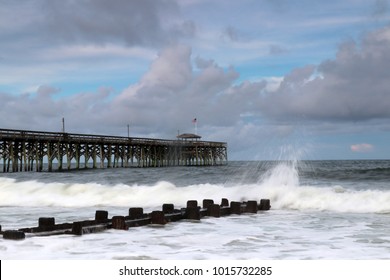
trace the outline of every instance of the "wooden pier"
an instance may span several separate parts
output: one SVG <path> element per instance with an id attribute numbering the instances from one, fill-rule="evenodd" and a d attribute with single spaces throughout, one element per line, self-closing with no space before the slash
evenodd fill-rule
<path id="1" fill-rule="evenodd" d="M 22 228 L 15 230 L 3 230 L 0 224 L 0 233 L 4 239 L 15 240 L 21 240 L 27 237 L 40 236 L 61 235 L 59 234 L 81 235 L 101 232 L 108 229 L 127 230 L 132 227 L 136 227 L 150 225 L 161 225 L 182 220 L 199 220 L 205 217 L 211 217 L 218 218 L 229 215 L 240 215 L 246 213 L 250 213 L 255 214 L 259 211 L 268 211 L 271 207 L 269 199 L 260 199 L 259 203 L 255 200 L 240 202 L 233 201 L 229 203 L 228 199 L 222 198 L 220 204 L 216 204 L 212 199 L 203 199 L 202 206 L 198 206 L 198 200 L 191 200 L 187 201 L 186 208 L 176 209 L 173 204 L 162 204 L 162 210 L 153 211 L 150 213 L 145 213 L 142 207 L 130 207 L 126 216 L 118 216 L 108 217 L 108 211 L 98 209 L 95 213 L 95 218 L 91 220 L 77 221 L 68 223 L 56 224 L 54 217 L 42 217 L 38 219 L 38 227 Z"/>
<path id="2" fill-rule="evenodd" d="M 146 167 L 187 166 L 200 166 L 223 165 L 227 163 L 227 143 L 223 142 L 200 141 L 199 139 L 181 139 L 173 140 L 97 135 L 19 130 L 0 129 L 0 161 L 2 172 L 39 171 L 56 171 L 86 168 Z"/>

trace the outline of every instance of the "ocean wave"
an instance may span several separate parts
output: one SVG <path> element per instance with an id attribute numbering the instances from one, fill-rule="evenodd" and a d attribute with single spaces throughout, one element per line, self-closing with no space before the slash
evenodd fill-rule
<path id="1" fill-rule="evenodd" d="M 364 190 L 355 190 L 338 185 L 330 186 L 316 186 L 300 185 L 297 171 L 289 166 L 281 165 L 263 175 L 257 183 L 251 184 L 234 183 L 228 184 L 195 184 L 184 186 L 178 186 L 168 181 L 160 181 L 150 185 L 129 185 L 123 184 L 109 185 L 94 183 L 45 183 L 37 181 L 19 181 L 8 178 L 0 178 L 0 206 L 34 206 L 82 207 L 105 206 L 136 207 L 156 207 L 166 203 L 173 203 L 177 207 L 185 207 L 186 201 L 191 200 L 198 200 L 199 204 L 204 199 L 212 199 L 218 204 L 223 197 L 233 201 L 259 200 L 265 198 L 271 200 L 272 209 L 281 209 L 307 211 L 321 211 L 367 213 L 390 213 L 390 191 L 370 189 Z"/>

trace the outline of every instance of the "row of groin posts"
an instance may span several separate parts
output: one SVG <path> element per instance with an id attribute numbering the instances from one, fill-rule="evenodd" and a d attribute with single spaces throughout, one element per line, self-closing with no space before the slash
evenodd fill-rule
<path id="1" fill-rule="evenodd" d="M 22 240 L 30 236 L 44 236 L 65 234 L 69 234 L 79 236 L 86 234 L 101 232 L 108 229 L 127 230 L 132 227 L 136 227 L 154 224 L 161 225 L 182 220 L 199 220 L 204 217 L 213 217 L 217 218 L 234 214 L 239 215 L 245 213 L 256 213 L 259 211 L 266 211 L 271 208 L 270 199 L 261 199 L 259 202 L 254 200 L 239 202 L 232 201 L 229 203 L 228 199 L 223 198 L 220 204 L 216 204 L 212 199 L 204 199 L 201 208 L 196 200 L 188 200 L 186 208 L 176 209 L 173 204 L 163 204 L 161 210 L 144 213 L 143 208 L 137 207 L 129 208 L 128 216 L 113 216 L 110 220 L 108 217 L 108 211 L 100 210 L 96 211 L 94 220 L 77 221 L 72 223 L 55 224 L 55 217 L 41 217 L 38 221 L 38 227 L 24 228 L 16 230 L 7 230 L 3 231 L 0 224 L 0 234 L 2 234 L 4 239 L 15 240 Z"/>

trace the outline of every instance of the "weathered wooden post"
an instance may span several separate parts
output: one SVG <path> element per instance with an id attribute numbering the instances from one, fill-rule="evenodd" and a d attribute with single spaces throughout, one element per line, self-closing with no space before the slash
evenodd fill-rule
<path id="1" fill-rule="evenodd" d="M 79 222 L 73 222 L 72 227 L 72 234 L 81 236 L 83 233 L 83 226 L 82 222 L 78 221 Z"/>
<path id="2" fill-rule="evenodd" d="M 144 214 L 143 212 L 143 208 L 139 207 L 131 207 L 133 208 L 129 208 L 129 218 L 133 220 L 136 219 L 142 218 Z"/>
<path id="3" fill-rule="evenodd" d="M 250 213 L 257 213 L 258 210 L 258 206 L 257 201 L 247 201 L 246 205 L 245 212 Z"/>
<path id="4" fill-rule="evenodd" d="M 221 215 L 221 208 L 219 204 L 213 204 L 209 205 L 207 209 L 208 209 L 208 214 L 209 216 L 219 218 Z"/>
<path id="5" fill-rule="evenodd" d="M 200 220 L 200 208 L 199 208 L 196 200 L 189 200 L 191 201 L 187 201 L 187 207 L 185 211 L 185 217 L 186 219 L 195 220 Z"/>
<path id="6" fill-rule="evenodd" d="M 25 239 L 25 233 L 21 231 L 13 230 L 8 230 L 3 232 L 3 238 L 5 239 L 16 240 L 20 240 Z"/>
<path id="7" fill-rule="evenodd" d="M 236 202 L 232 201 L 230 204 L 231 214 L 236 214 L 240 215 L 241 213 L 241 202 Z"/>
<path id="8" fill-rule="evenodd" d="M 229 202 L 228 199 L 224 198 L 222 198 L 221 202 L 221 206 L 224 207 L 229 206 Z"/>
<path id="9" fill-rule="evenodd" d="M 112 228 L 114 229 L 123 230 L 127 230 L 128 228 L 125 221 L 125 217 L 123 216 L 116 216 L 112 217 Z"/>
<path id="10" fill-rule="evenodd" d="M 163 213 L 166 214 L 170 214 L 174 213 L 174 204 L 163 204 L 162 209 Z"/>
<path id="11" fill-rule="evenodd" d="M 97 210 L 95 213 L 95 221 L 98 222 L 104 222 L 108 220 L 108 211 L 102 210 Z"/>
<path id="12" fill-rule="evenodd" d="M 52 230 L 54 228 L 55 224 L 55 218 L 53 217 L 40 217 L 38 220 L 38 227 L 44 230 Z"/>
<path id="13" fill-rule="evenodd" d="M 198 207 L 198 202 L 195 200 L 190 200 L 188 201 L 187 202 L 187 208 L 191 208 Z"/>
<path id="14" fill-rule="evenodd" d="M 268 199 L 261 199 L 260 201 L 259 210 L 264 211 L 270 210 L 271 206 L 270 204 L 270 200 Z"/>
<path id="15" fill-rule="evenodd" d="M 230 208 L 228 199 L 224 198 L 222 198 L 220 208 L 220 215 L 222 216 L 229 215 L 231 214 L 231 210 Z"/>
<path id="16" fill-rule="evenodd" d="M 203 208 L 206 208 L 206 210 L 209 206 L 214 204 L 214 201 L 211 199 L 204 199 L 203 202 Z"/>
<path id="17" fill-rule="evenodd" d="M 151 224 L 158 224 L 163 225 L 167 223 L 166 218 L 165 220 L 164 212 L 162 211 L 152 211 L 151 216 Z"/>
<path id="18" fill-rule="evenodd" d="M 185 215 L 186 219 L 195 220 L 200 220 L 200 209 L 197 207 L 193 207 L 195 208 L 186 208 L 186 210 Z"/>

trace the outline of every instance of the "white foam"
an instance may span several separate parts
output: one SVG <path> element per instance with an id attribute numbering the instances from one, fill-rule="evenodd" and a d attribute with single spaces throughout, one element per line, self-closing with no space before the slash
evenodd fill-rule
<path id="1" fill-rule="evenodd" d="M 256 183 L 237 183 L 232 182 L 216 184 L 207 183 L 201 184 L 194 183 L 196 179 L 191 179 L 187 185 L 179 185 L 166 181 L 148 184 L 64 183 L 57 182 L 23 181 L 0 177 L 0 206 L 12 206 L 2 208 L 0 223 L 5 230 L 37 225 L 37 218 L 44 214 L 55 217 L 56 222 L 68 222 L 92 218 L 97 207 L 108 210 L 110 215 L 125 215 L 128 207 L 143 206 L 146 212 L 151 208 L 160 207 L 164 203 L 174 203 L 176 207 L 184 207 L 187 200 L 194 199 L 200 201 L 205 198 L 213 199 L 218 202 L 222 197 L 238 201 L 266 198 L 271 200 L 272 210 L 254 215 L 232 215 L 218 219 L 212 218 L 205 218 L 195 224 L 184 221 L 168 224 L 162 227 L 146 227 L 131 228 L 127 231 L 110 230 L 97 234 L 85 235 L 80 237 L 68 236 L 29 237 L 19 242 L 0 239 L 0 259 L 371 259 L 386 259 L 390 248 L 388 215 L 378 215 L 370 213 L 390 213 L 390 190 L 364 188 L 354 189 L 348 185 L 338 184 L 323 186 L 302 184 L 299 179 L 299 174 L 294 164 L 281 163 L 263 174 Z"/>
<path id="2" fill-rule="evenodd" d="M 172 203 L 179 207 L 185 206 L 187 200 L 197 200 L 201 202 L 204 198 L 213 199 L 218 203 L 222 197 L 226 197 L 231 201 L 258 200 L 264 198 L 271 199 L 272 209 L 308 210 L 367 213 L 390 213 L 390 191 L 384 190 L 355 190 L 338 185 L 321 187 L 317 186 L 300 185 L 298 173 L 294 165 L 280 164 L 265 173 L 256 184 L 194 184 L 182 187 L 166 181 L 161 181 L 151 185 L 129 185 L 123 184 L 109 185 L 94 183 L 45 183 L 37 181 L 18 181 L 7 178 L 0 178 L 0 206 L 48 206 L 65 207 L 124 206 L 155 207 L 167 203 Z"/>

